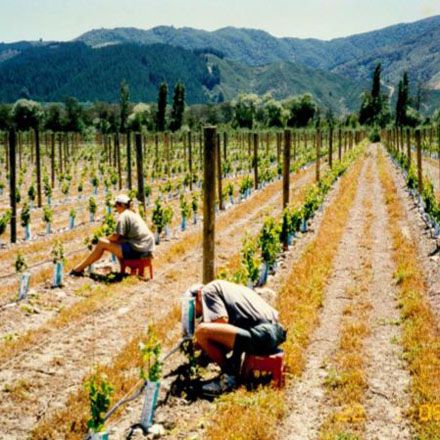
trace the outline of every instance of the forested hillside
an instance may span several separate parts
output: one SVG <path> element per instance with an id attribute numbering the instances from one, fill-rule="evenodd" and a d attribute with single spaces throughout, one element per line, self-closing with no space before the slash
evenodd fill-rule
<path id="1" fill-rule="evenodd" d="M 103 29 L 93 30 L 82 35 L 77 39 L 93 46 L 133 42 L 146 45 L 160 42 L 190 49 L 211 47 L 223 52 L 225 57 L 256 66 L 279 61 L 296 62 L 312 68 L 319 68 L 352 77 L 367 79 L 372 70 L 371 65 L 378 61 L 383 60 L 385 80 L 394 81 L 401 76 L 405 68 L 411 72 L 414 79 L 415 73 L 424 80 L 429 80 L 439 71 L 440 57 L 438 46 L 440 31 L 440 17 L 436 16 L 416 22 L 391 26 L 383 29 L 328 41 L 315 39 L 277 38 L 264 31 L 252 29 L 240 29 L 232 27 L 223 28 L 213 32 L 189 28 L 177 28 L 166 26 L 161 26 L 148 30 L 129 28 Z"/>
<path id="2" fill-rule="evenodd" d="M 123 77 L 130 85 L 132 99 L 136 101 L 151 101 L 156 99 L 158 85 L 164 80 L 172 84 L 180 80 L 185 84 L 188 103 L 206 102 L 206 97 L 202 87 L 212 87 L 217 80 L 208 71 L 204 57 L 182 49 L 166 45 L 139 46 L 131 44 L 106 47 L 98 50 L 93 49 L 82 43 L 63 43 L 30 48 L 0 64 L 0 101 L 10 102 L 15 101 L 20 93 L 26 92 L 32 99 L 44 101 L 57 101 L 66 96 L 74 96 L 83 101 L 103 100 L 108 101 L 117 101 L 120 81 Z"/>
<path id="3" fill-rule="evenodd" d="M 185 84 L 187 104 L 232 100 L 241 93 L 271 94 L 274 98 L 283 99 L 295 94 L 310 93 L 318 104 L 324 107 L 332 107 L 340 113 L 356 110 L 359 106 L 359 96 L 362 90 L 361 82 L 352 82 L 333 74 L 292 63 L 279 62 L 257 67 L 222 58 L 202 50 L 193 51 L 162 44 L 155 44 L 150 46 L 131 44 L 111 45 L 94 49 L 82 43 L 54 43 L 26 48 L 23 52 L 0 63 L 0 101 L 13 102 L 22 94 L 39 101 L 58 101 L 67 96 L 75 96 L 81 101 L 117 101 L 120 81 L 124 78 L 129 85 L 133 101 L 156 101 L 158 86 L 163 80 L 172 85 L 181 80 Z"/>

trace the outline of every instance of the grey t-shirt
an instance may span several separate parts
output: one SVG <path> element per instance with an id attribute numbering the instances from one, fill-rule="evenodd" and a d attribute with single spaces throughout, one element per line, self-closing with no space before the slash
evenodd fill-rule
<path id="1" fill-rule="evenodd" d="M 115 232 L 121 236 L 124 242 L 129 243 L 135 251 L 147 253 L 149 252 L 153 252 L 155 246 L 154 237 L 145 222 L 140 216 L 129 209 L 125 209 L 120 215 L 117 223 Z"/>
<path id="2" fill-rule="evenodd" d="M 278 312 L 268 304 L 254 291 L 244 286 L 232 283 L 222 280 L 215 280 L 203 287 L 202 292 L 203 322 L 211 322 L 223 317 L 228 318 L 228 323 L 244 329 L 248 329 L 264 322 L 274 322 L 278 320 Z"/>

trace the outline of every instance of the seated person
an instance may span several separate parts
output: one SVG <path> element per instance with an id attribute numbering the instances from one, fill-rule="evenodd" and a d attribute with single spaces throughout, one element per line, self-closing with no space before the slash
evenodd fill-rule
<path id="1" fill-rule="evenodd" d="M 154 237 L 144 220 L 138 214 L 131 210 L 131 201 L 129 197 L 125 195 L 120 195 L 116 197 L 114 204 L 119 215 L 115 231 L 111 236 L 99 239 L 97 244 L 94 249 L 88 257 L 71 271 L 71 275 L 81 276 L 86 268 L 101 258 L 104 252 L 108 251 L 115 255 L 118 259 L 138 259 L 147 254 L 152 254 L 155 246 Z"/>
<path id="2" fill-rule="evenodd" d="M 240 373 L 242 352 L 259 355 L 268 355 L 276 353 L 279 345 L 285 341 L 286 333 L 278 322 L 278 312 L 269 305 L 254 291 L 247 287 L 222 280 L 215 280 L 204 286 L 200 284 L 192 286 L 186 294 L 196 298 L 195 307 L 197 317 L 202 317 L 202 322 L 196 327 L 195 336 L 198 346 L 214 361 L 222 368 L 222 374 L 217 382 L 208 383 L 204 387 L 204 391 L 217 393 L 231 389 L 237 384 L 237 377 Z M 231 357 L 227 357 L 228 352 L 232 352 Z"/>

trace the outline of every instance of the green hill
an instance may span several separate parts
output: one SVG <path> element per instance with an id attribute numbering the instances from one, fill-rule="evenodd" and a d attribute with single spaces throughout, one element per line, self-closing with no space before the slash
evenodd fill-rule
<path id="1" fill-rule="evenodd" d="M 331 107 L 342 113 L 358 110 L 360 103 L 359 95 L 370 86 L 362 81 L 352 82 L 340 76 L 320 70 L 308 68 L 297 64 L 277 62 L 262 66 L 249 67 L 240 63 L 225 59 L 221 60 L 215 57 L 209 56 L 210 63 L 217 64 L 220 70 L 221 83 L 214 87 L 214 92 L 222 94 L 226 100 L 231 100 L 239 93 L 254 93 L 258 95 L 269 93 L 276 99 L 282 99 L 292 95 L 310 93 L 318 104 L 324 108 Z"/>
<path id="2" fill-rule="evenodd" d="M 205 58 L 192 52 L 171 46 L 159 44 L 148 46 L 142 46 L 130 44 L 105 47 L 101 49 L 93 49 L 82 43 L 55 43 L 44 46 L 29 48 L 12 58 L 0 63 L 0 101 L 11 102 L 17 100 L 23 88 L 27 90 L 31 98 L 40 101 L 58 101 L 67 96 L 74 96 L 83 101 L 103 100 L 113 102 L 118 101 L 120 80 L 125 78 L 130 87 L 131 96 L 134 101 L 152 101 L 156 99 L 158 86 L 163 80 L 173 85 L 179 80 L 185 83 L 188 103 L 206 102 L 206 98 L 203 87 L 212 87 L 213 79 L 207 68 Z"/>
<path id="3" fill-rule="evenodd" d="M 190 104 L 233 99 L 240 93 L 272 94 L 274 98 L 281 99 L 296 94 L 310 93 L 322 107 L 332 106 L 338 113 L 359 109 L 359 96 L 362 90 L 359 82 L 354 83 L 334 74 L 290 63 L 277 62 L 262 66 L 251 66 L 212 55 L 163 44 L 145 45 L 127 44 L 107 45 L 94 49 L 82 43 L 51 43 L 51 44 L 28 47 L 19 54 L 0 63 L 0 101 L 14 102 L 25 88 L 31 98 L 40 101 L 58 101 L 67 96 L 74 96 L 83 102 L 100 100 L 113 102 L 118 100 L 120 80 L 124 78 L 130 86 L 131 100 L 149 102 L 156 100 L 158 85 L 164 80 L 172 87 L 179 79 L 186 85 L 186 101 Z"/>
<path id="4" fill-rule="evenodd" d="M 439 72 L 440 50 L 438 45 L 440 29 L 440 15 L 411 23 L 400 24 L 374 31 L 328 41 L 315 39 L 277 38 L 261 30 L 227 27 L 211 32 L 189 28 L 177 28 L 166 26 L 161 26 L 146 30 L 131 28 L 101 29 L 88 32 L 77 38 L 92 47 L 130 42 L 147 45 L 159 42 L 182 47 L 190 50 L 210 47 L 224 53 L 225 57 L 254 66 L 262 65 L 280 61 L 298 63 L 311 68 L 317 68 L 345 75 L 349 78 L 369 79 L 372 71 L 371 65 L 380 60 L 384 61 L 385 72 L 390 82 L 395 83 L 397 78 L 401 77 L 404 69 L 410 70 L 413 82 L 419 78 L 428 82 Z"/>

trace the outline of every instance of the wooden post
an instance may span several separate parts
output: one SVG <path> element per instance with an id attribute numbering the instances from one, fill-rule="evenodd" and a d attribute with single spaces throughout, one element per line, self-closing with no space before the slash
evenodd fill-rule
<path id="1" fill-rule="evenodd" d="M 411 165 L 412 158 L 410 157 L 412 156 L 410 139 L 411 139 L 411 133 L 409 128 L 407 128 L 406 133 L 407 152 L 408 168 L 409 169 Z"/>
<path id="2" fill-rule="evenodd" d="M 277 146 L 277 164 L 280 165 L 280 161 L 281 145 L 281 140 L 282 134 L 277 132 L 276 136 Z"/>
<path id="3" fill-rule="evenodd" d="M 221 161 L 222 163 L 221 154 L 221 138 L 219 133 L 217 133 L 216 140 L 216 148 L 217 168 L 218 190 L 219 209 L 222 210 L 224 209 L 223 205 L 222 196 L 222 168 Z"/>
<path id="4" fill-rule="evenodd" d="M 187 137 L 188 135 L 188 162 L 190 178 L 190 191 L 192 191 L 193 178 L 192 171 L 192 140 L 191 131 L 189 131 Z"/>
<path id="5" fill-rule="evenodd" d="M 117 149 L 116 136 L 113 136 L 113 168 L 117 168 L 118 152 Z M 110 138 L 111 139 L 112 135 Z"/>
<path id="6" fill-rule="evenodd" d="M 119 185 L 119 190 L 123 189 L 122 188 L 122 177 L 121 158 L 120 146 L 119 137 L 119 133 L 116 133 L 114 138 L 115 144 L 115 151 L 117 158 L 118 177 Z"/>
<path id="7" fill-rule="evenodd" d="M 127 130 L 126 137 L 127 160 L 128 174 L 128 187 L 130 191 L 132 188 L 132 174 L 131 145 L 131 132 Z"/>
<path id="8" fill-rule="evenodd" d="M 318 130 L 315 137 L 316 151 L 316 182 L 318 182 L 319 184 L 320 178 L 320 162 L 321 142 L 321 132 Z"/>
<path id="9" fill-rule="evenodd" d="M 31 160 L 32 166 L 34 163 L 34 139 L 32 130 L 30 131 L 28 131 L 28 141 L 30 146 Z"/>
<path id="10" fill-rule="evenodd" d="M 55 133 L 52 133 L 51 136 L 51 187 L 54 188 L 55 186 Z"/>
<path id="11" fill-rule="evenodd" d="M 227 133 L 226 130 L 223 134 L 223 150 L 224 160 L 226 163 L 227 159 Z"/>
<path id="12" fill-rule="evenodd" d="M 215 175 L 216 153 L 216 138 L 217 136 L 215 127 L 204 127 L 204 185 L 203 236 L 203 283 L 206 284 L 210 282 L 214 279 L 215 239 Z"/>
<path id="13" fill-rule="evenodd" d="M 16 191 L 16 134 L 15 129 L 12 128 L 9 132 L 9 158 L 10 180 L 10 197 L 11 215 L 10 226 L 11 230 L 10 237 L 11 243 L 16 243 L 17 233 L 16 225 L 17 221 Z"/>
<path id="14" fill-rule="evenodd" d="M 140 133 L 136 133 L 135 137 L 136 159 L 137 174 L 138 194 L 138 199 L 142 205 L 144 214 L 146 211 L 146 205 L 144 185 L 143 164 L 142 138 Z"/>
<path id="15" fill-rule="evenodd" d="M 183 149 L 183 157 L 184 169 L 186 168 L 187 156 L 187 137 L 184 132 L 182 135 Z"/>
<path id="16" fill-rule="evenodd" d="M 37 184 L 37 199 L 38 207 L 41 208 L 42 206 L 42 202 L 41 181 L 41 168 L 40 147 L 40 139 L 39 132 L 38 128 L 36 129 L 35 130 L 35 144 L 36 152 Z"/>
<path id="17" fill-rule="evenodd" d="M 284 138 L 283 161 L 283 210 L 289 204 L 290 186 L 290 173 L 291 139 L 291 130 L 284 130 Z"/>
<path id="18" fill-rule="evenodd" d="M 167 174 L 169 178 L 171 175 L 171 170 L 169 152 L 169 142 L 168 133 L 164 133 L 163 140 L 165 153 L 165 157 L 167 165 L 168 172 Z"/>
<path id="19" fill-rule="evenodd" d="M 155 158 L 156 162 L 158 161 L 159 157 L 159 137 L 157 133 L 155 135 Z"/>
<path id="20" fill-rule="evenodd" d="M 293 133 L 293 161 L 296 162 L 297 158 L 297 140 L 299 144 L 299 135 L 295 130 Z"/>
<path id="21" fill-rule="evenodd" d="M 253 160 L 254 170 L 254 187 L 256 191 L 258 188 L 258 134 L 254 132 L 253 138 L 254 136 L 254 156 Z"/>
<path id="22" fill-rule="evenodd" d="M 22 167 L 22 136 L 21 132 L 18 132 L 18 141 L 19 159 L 19 168 L 21 171 Z M 9 162 L 9 159 L 8 160 Z"/>
<path id="23" fill-rule="evenodd" d="M 331 126 L 329 129 L 329 139 L 328 137 L 329 144 L 329 148 L 328 152 L 329 156 L 329 167 L 332 168 L 333 162 L 333 129 Z"/>
<path id="24" fill-rule="evenodd" d="M 68 165 L 68 159 L 70 154 L 69 149 L 69 133 L 66 133 L 65 138 L 65 156 L 64 154 L 65 162 L 65 169 L 67 169 Z"/>
<path id="25" fill-rule="evenodd" d="M 423 186 L 422 161 L 422 156 L 421 137 L 421 133 L 419 129 L 418 128 L 415 132 L 415 136 L 417 149 L 417 158 L 418 180 L 418 189 L 420 194 L 422 194 L 423 190 Z"/>
<path id="26" fill-rule="evenodd" d="M 343 129 L 339 128 L 338 133 L 338 160 L 341 161 L 342 157 L 342 130 Z"/>
<path id="27" fill-rule="evenodd" d="M 59 146 L 59 173 L 62 174 L 63 172 L 63 165 L 62 142 L 62 135 L 60 132 L 58 136 Z"/>
<path id="28" fill-rule="evenodd" d="M 202 168 L 202 163 L 204 159 L 203 156 L 203 149 L 204 151 L 203 144 L 203 134 L 201 130 L 199 133 L 199 175 Z"/>
<path id="29" fill-rule="evenodd" d="M 4 149 L 5 157 L 6 171 L 8 174 L 9 170 L 9 156 L 8 135 L 5 133 L 3 137 Z"/>
<path id="30" fill-rule="evenodd" d="M 404 134 L 402 125 L 400 128 L 400 135 L 401 149 L 403 155 L 404 152 Z"/>

